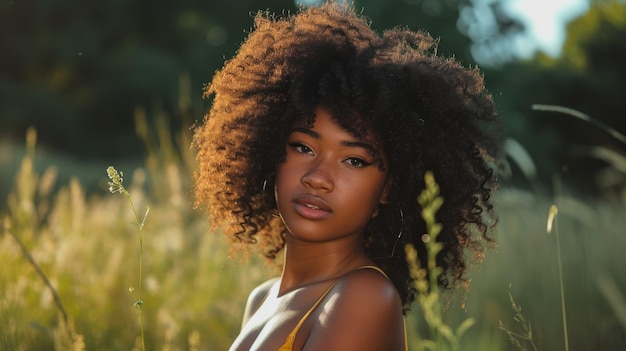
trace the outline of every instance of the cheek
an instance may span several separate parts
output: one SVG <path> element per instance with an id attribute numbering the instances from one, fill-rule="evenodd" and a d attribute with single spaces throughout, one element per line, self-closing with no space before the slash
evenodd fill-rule
<path id="1" fill-rule="evenodd" d="M 288 176 L 294 172 L 290 171 L 288 167 L 287 168 L 283 162 L 277 168 L 277 170 L 275 179 L 274 194 L 276 202 L 280 209 L 281 204 L 281 200 L 284 201 L 280 196 L 284 197 L 284 195 L 290 187 L 291 182 L 293 182 L 293 176 Z"/>
<path id="2" fill-rule="evenodd" d="M 370 212 L 374 212 L 378 206 L 379 203 L 383 200 L 384 182 L 382 178 L 360 182 L 355 182 L 348 179 L 344 185 L 345 186 L 350 188 L 350 191 L 353 195 L 352 200 L 354 208 L 359 208 L 364 215 L 369 215 Z"/>

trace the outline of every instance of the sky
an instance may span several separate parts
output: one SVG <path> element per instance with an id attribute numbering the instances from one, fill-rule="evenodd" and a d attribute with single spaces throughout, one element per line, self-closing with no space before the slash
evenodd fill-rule
<path id="1" fill-rule="evenodd" d="M 520 57 L 527 58 L 532 56 L 536 50 L 540 50 L 549 55 L 554 56 L 559 56 L 566 32 L 565 26 L 567 22 L 585 12 L 589 5 L 589 0 L 503 0 L 505 9 L 510 13 L 521 19 L 527 26 L 527 32 L 524 36 L 517 38 L 515 44 Z M 301 3 L 309 5 L 319 4 L 323 0 L 294 0 L 297 4 Z M 495 0 L 471 0 L 476 3 L 489 3 Z"/>
<path id="2" fill-rule="evenodd" d="M 506 8 L 513 13 L 517 14 L 527 25 L 528 35 L 518 43 L 522 56 L 533 51 L 537 48 L 552 56 L 556 56 L 560 53 L 562 44 L 565 38 L 566 32 L 565 26 L 567 22 L 580 15 L 586 11 L 589 5 L 589 0 L 510 0 L 506 2 Z"/>

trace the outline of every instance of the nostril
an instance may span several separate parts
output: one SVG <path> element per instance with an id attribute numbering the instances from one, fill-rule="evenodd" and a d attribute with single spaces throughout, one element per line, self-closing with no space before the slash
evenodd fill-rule
<path id="1" fill-rule="evenodd" d="M 318 168 L 313 168 L 302 177 L 301 182 L 305 185 L 315 189 L 327 189 L 325 190 L 332 189 L 333 182 L 331 176 L 329 173 Z"/>

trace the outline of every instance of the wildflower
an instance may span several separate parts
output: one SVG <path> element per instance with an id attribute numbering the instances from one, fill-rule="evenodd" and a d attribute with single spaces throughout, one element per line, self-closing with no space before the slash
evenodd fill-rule
<path id="1" fill-rule="evenodd" d="M 116 170 L 112 165 L 107 168 L 107 175 L 111 181 L 108 182 L 109 188 L 110 193 L 116 193 L 125 194 L 126 190 L 123 185 L 123 173 Z"/>

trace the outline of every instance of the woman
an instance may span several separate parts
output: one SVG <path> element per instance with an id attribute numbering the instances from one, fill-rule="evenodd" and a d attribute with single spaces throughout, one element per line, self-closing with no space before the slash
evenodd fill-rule
<path id="1" fill-rule="evenodd" d="M 417 250 L 421 265 L 425 266 L 425 246 L 421 238 L 427 233 L 417 198 L 424 187 L 424 174 L 431 170 L 439 184 L 444 203 L 436 215 L 443 228 L 437 239 L 444 246 L 436 258 L 444 273 L 438 278 L 440 287 L 453 287 L 463 281 L 467 249 L 479 254 L 495 219 L 490 201 L 492 174 L 489 161 L 500 154 L 500 121 L 478 70 L 462 68 L 456 61 L 435 55 L 435 42 L 428 34 L 394 28 L 378 36 L 351 7 L 331 2 L 277 19 L 261 13 L 256 17 L 254 30 L 207 87 L 206 96 L 213 98 L 212 108 L 193 136 L 199 164 L 196 174 L 196 205 L 205 208 L 215 228 L 223 227 L 235 248 L 256 243 L 264 256 L 283 263 L 280 277 L 261 284 L 251 293 L 246 306 L 241 331 L 230 350 L 403 350 L 407 348 L 403 316 L 415 298 L 415 287 L 410 275 L 404 247 L 411 243 Z"/>

